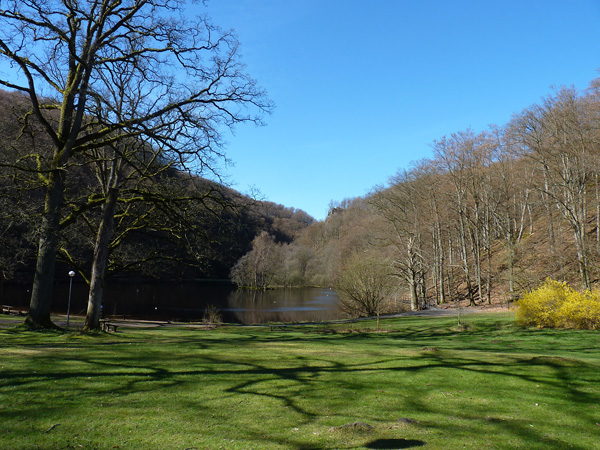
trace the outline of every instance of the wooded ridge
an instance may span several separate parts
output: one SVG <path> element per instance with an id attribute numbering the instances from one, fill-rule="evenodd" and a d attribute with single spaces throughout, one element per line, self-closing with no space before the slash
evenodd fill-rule
<path id="1" fill-rule="evenodd" d="M 122 191 L 118 204 L 117 227 L 111 246 L 109 274 L 121 273 L 171 279 L 232 277 L 240 285 L 257 287 L 280 286 L 332 286 L 352 269 L 353 254 L 378 259 L 388 276 L 396 280 L 395 294 L 415 309 L 465 298 L 471 305 L 478 302 L 511 301 L 549 276 L 587 289 L 597 285 L 600 254 L 600 196 L 598 147 L 600 99 L 596 80 L 584 94 L 566 87 L 514 116 L 510 123 L 479 133 L 467 129 L 434 142 L 434 158 L 419 161 L 364 197 L 332 203 L 327 220 L 317 222 L 302 211 L 267 202 L 255 201 L 222 185 L 169 168 L 153 184 Z M 30 280 L 43 200 L 35 152 L 43 152 L 47 144 L 31 122 L 26 129 L 15 118 L 23 116 L 26 101 L 20 94 L 1 92 L 0 129 L 3 135 L 0 224 L 2 244 L 0 251 L 2 280 Z M 101 178 L 90 169 L 90 163 L 78 162 L 67 185 L 67 206 L 62 217 L 60 261 L 84 275 L 90 271 L 94 237 L 104 196 L 99 189 Z"/>
<path id="2" fill-rule="evenodd" d="M 409 169 L 402 169 L 384 185 L 375 188 L 368 196 L 332 203 L 327 220 L 311 224 L 288 246 L 280 249 L 264 235 L 256 240 L 251 254 L 237 264 L 233 274 L 242 284 L 267 283 L 290 285 L 336 285 L 342 289 L 349 278 L 344 273 L 353 273 L 353 280 L 372 269 L 364 268 L 365 261 L 371 261 L 396 282 L 394 298 L 400 298 L 413 309 L 460 300 L 476 303 L 511 302 L 525 291 L 536 287 L 548 277 L 567 282 L 582 289 L 591 289 L 598 284 L 600 254 L 600 81 L 596 79 L 584 93 L 564 87 L 515 115 L 509 123 L 479 133 L 469 129 L 440 138 L 432 144 L 434 157 L 415 162 Z"/>

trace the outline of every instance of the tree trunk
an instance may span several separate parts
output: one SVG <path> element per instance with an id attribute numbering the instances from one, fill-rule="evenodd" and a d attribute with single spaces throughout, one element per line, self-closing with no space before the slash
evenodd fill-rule
<path id="1" fill-rule="evenodd" d="M 492 260 L 491 251 L 491 244 L 488 242 L 486 250 L 487 269 L 486 286 L 486 294 L 487 304 L 490 305 L 492 304 L 491 296 L 492 284 L 492 269 L 491 258 Z"/>
<path id="2" fill-rule="evenodd" d="M 444 255 L 443 238 L 441 228 L 438 221 L 435 222 L 434 243 L 436 251 L 435 261 L 436 261 L 434 270 L 437 283 L 436 287 L 437 293 L 436 297 L 438 300 L 438 304 L 443 304 L 446 302 L 444 276 L 444 263 L 445 265 Z"/>
<path id="3" fill-rule="evenodd" d="M 507 231 L 506 239 L 508 246 L 508 256 L 507 254 L 508 262 L 509 284 L 509 289 L 510 301 L 515 301 L 514 278 L 515 250 L 514 236 L 509 222 L 507 222 L 509 227 Z"/>
<path id="4" fill-rule="evenodd" d="M 574 226 L 574 230 L 577 256 L 578 263 L 581 282 L 583 290 L 589 290 L 590 288 L 589 275 L 587 259 L 587 255 L 586 236 L 585 231 L 583 228 L 584 225 L 580 225 L 578 226 Z"/>
<path id="5" fill-rule="evenodd" d="M 455 286 L 454 269 L 454 247 L 452 241 L 452 237 L 450 231 L 448 227 L 448 268 L 447 272 L 448 278 L 448 292 L 450 299 L 458 297 L 458 291 Z"/>
<path id="6" fill-rule="evenodd" d="M 486 300 L 488 305 L 491 305 L 492 275 L 492 261 L 491 263 L 492 255 L 492 219 L 491 221 L 492 214 L 489 206 L 490 204 L 489 199 L 486 203 L 485 215 L 484 238 L 484 248 L 486 251 L 487 273 L 486 276 Z"/>
<path id="7" fill-rule="evenodd" d="M 25 323 L 33 328 L 57 328 L 52 322 L 50 316 L 53 290 L 56 255 L 58 247 L 60 227 L 60 214 L 64 193 L 64 172 L 58 168 L 50 173 L 47 188 L 44 212 L 41 226 L 37 259 L 29 311 Z"/>
<path id="8" fill-rule="evenodd" d="M 427 308 L 427 288 L 425 272 L 426 271 L 422 270 L 419 273 L 419 282 L 418 286 L 420 291 L 420 309 L 424 309 Z"/>
<path id="9" fill-rule="evenodd" d="M 98 231 L 94 252 L 87 311 L 84 327 L 84 331 L 95 330 L 99 329 L 100 325 L 99 321 L 104 290 L 104 284 L 107 271 L 110 241 L 112 234 L 114 219 L 118 197 L 118 188 L 109 189 L 106 201 L 104 205 L 102 219 Z"/>
<path id="10" fill-rule="evenodd" d="M 418 265 L 415 254 L 413 250 L 413 244 L 414 246 L 413 237 L 407 239 L 407 263 L 406 270 L 407 280 L 409 287 L 411 311 L 416 311 L 420 309 L 419 301 L 418 286 L 419 281 L 418 278 Z"/>
<path id="11" fill-rule="evenodd" d="M 419 310 L 419 304 L 417 288 L 417 282 L 415 274 L 412 270 L 409 270 L 409 277 L 408 282 L 409 286 L 410 300 L 411 311 L 415 311 Z"/>
<path id="12" fill-rule="evenodd" d="M 472 288 L 471 277 L 470 269 L 468 261 L 468 254 L 466 242 L 466 228 L 464 223 L 465 221 L 462 212 L 459 212 L 460 236 L 461 250 L 463 262 L 463 270 L 465 275 L 465 279 L 469 301 L 469 306 L 476 306 Z"/>
<path id="13" fill-rule="evenodd" d="M 4 288 L 5 276 L 4 271 L 0 271 L 0 303 L 4 303 Z"/>
<path id="14" fill-rule="evenodd" d="M 475 228 L 469 234 L 470 241 L 471 247 L 471 253 L 473 256 L 475 273 L 475 277 L 477 286 L 477 296 L 479 301 L 483 301 L 482 267 L 481 262 L 481 239 L 479 231 L 479 223 L 478 216 L 477 212 L 475 217 L 476 221 L 474 226 Z"/>
<path id="15" fill-rule="evenodd" d="M 546 212 L 548 219 L 548 229 L 550 244 L 551 255 L 556 255 L 556 246 L 554 224 L 553 212 L 553 208 L 548 197 L 549 187 L 548 176 L 546 172 L 544 174 L 545 177 L 544 182 L 544 190 L 542 193 L 542 199 Z"/>
<path id="16" fill-rule="evenodd" d="M 594 173 L 595 181 L 595 186 L 596 220 L 596 231 L 595 235 L 596 247 L 596 253 L 599 253 L 600 249 L 600 195 L 599 182 L 598 173 Z"/>

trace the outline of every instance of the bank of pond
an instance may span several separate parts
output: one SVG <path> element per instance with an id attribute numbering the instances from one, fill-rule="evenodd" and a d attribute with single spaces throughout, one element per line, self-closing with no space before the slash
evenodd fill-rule
<path id="1" fill-rule="evenodd" d="M 237 289 L 235 285 L 223 282 L 190 281 L 180 282 L 135 282 L 113 281 L 106 286 L 103 312 L 105 316 L 157 320 L 186 321 L 198 321 L 204 318 L 207 310 L 217 310 L 224 322 L 245 324 L 254 323 L 319 321 L 335 320 L 344 317 L 339 310 L 337 292 L 328 288 L 307 288 L 275 289 L 264 291 Z M 19 308 L 26 308 L 29 304 L 31 286 L 7 283 L 4 287 L 2 303 Z M 84 283 L 73 283 L 70 298 L 72 314 L 86 314 L 88 286 Z M 54 290 L 52 309 L 57 313 L 66 313 L 69 301 L 69 283 L 58 283 Z"/>

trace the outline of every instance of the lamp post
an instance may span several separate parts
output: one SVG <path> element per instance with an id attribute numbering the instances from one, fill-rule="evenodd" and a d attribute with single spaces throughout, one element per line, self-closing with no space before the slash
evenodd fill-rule
<path id="1" fill-rule="evenodd" d="M 72 270 L 68 272 L 69 278 L 70 276 L 69 295 L 68 300 L 67 319 L 67 329 L 69 326 L 70 311 L 71 299 L 72 285 L 73 277 L 74 277 L 76 273 Z"/>

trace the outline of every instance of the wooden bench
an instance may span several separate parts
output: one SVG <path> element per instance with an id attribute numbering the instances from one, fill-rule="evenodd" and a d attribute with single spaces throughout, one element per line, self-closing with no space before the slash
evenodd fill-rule
<path id="1" fill-rule="evenodd" d="M 110 332 L 111 330 L 116 333 L 118 325 L 114 323 L 112 323 L 105 319 L 101 319 L 100 322 L 101 331 Z"/>
<path id="2" fill-rule="evenodd" d="M 24 314 L 20 310 L 8 305 L 1 305 L 2 310 L 2 314 L 11 315 L 22 315 Z"/>

